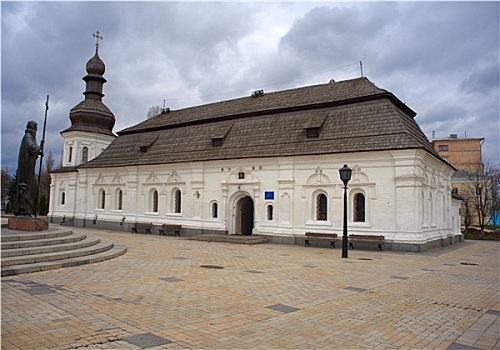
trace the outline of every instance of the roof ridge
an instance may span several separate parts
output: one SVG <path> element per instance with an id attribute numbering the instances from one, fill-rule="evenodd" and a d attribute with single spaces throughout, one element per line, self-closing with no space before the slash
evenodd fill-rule
<path id="1" fill-rule="evenodd" d="M 333 105 L 354 103 L 358 100 L 365 100 L 384 95 L 391 98 L 397 103 L 404 106 L 392 93 L 378 87 L 366 78 L 357 78 L 343 81 L 320 84 L 273 92 L 257 96 L 250 96 L 200 105 L 177 110 L 171 110 L 167 113 L 163 113 L 131 127 L 123 129 L 117 135 L 158 130 L 189 125 L 196 123 L 204 123 L 215 120 L 231 119 L 277 113 L 304 109 L 321 108 Z M 407 107 L 409 114 L 416 114 L 408 107 Z"/>

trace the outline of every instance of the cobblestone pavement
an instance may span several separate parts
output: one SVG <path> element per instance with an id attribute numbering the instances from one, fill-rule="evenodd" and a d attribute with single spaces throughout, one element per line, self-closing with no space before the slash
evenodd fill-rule
<path id="1" fill-rule="evenodd" d="M 425 253 L 411 253 L 350 250 L 348 259 L 342 259 L 340 249 L 264 244 L 251 246 L 232 244 L 200 242 L 179 238 L 98 230 L 87 230 L 92 233 L 128 246 L 126 255 L 101 263 L 2 278 L 2 349 L 310 349 L 499 349 L 499 280 L 500 242 L 466 242 Z"/>

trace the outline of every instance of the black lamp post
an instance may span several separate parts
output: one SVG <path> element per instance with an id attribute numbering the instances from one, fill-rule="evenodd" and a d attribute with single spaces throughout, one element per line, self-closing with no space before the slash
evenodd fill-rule
<path id="1" fill-rule="evenodd" d="M 347 214 L 348 210 L 347 205 L 347 185 L 351 178 L 352 171 L 346 164 L 339 170 L 340 178 L 344 184 L 344 206 L 343 229 L 342 252 L 342 258 L 348 258 L 348 241 L 347 230 L 348 232 L 347 225 Z"/>

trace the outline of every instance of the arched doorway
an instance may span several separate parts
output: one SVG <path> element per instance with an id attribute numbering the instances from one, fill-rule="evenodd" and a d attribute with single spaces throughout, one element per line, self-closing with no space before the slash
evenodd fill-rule
<path id="1" fill-rule="evenodd" d="M 235 208 L 236 209 L 235 218 L 235 233 L 240 233 L 243 235 L 251 235 L 254 225 L 254 204 L 252 198 L 248 196 L 246 196 L 237 200 Z"/>

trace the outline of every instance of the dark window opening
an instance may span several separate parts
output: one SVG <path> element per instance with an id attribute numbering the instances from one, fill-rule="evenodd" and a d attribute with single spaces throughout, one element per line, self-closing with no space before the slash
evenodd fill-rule
<path id="1" fill-rule="evenodd" d="M 267 219 L 268 221 L 272 221 L 273 219 L 273 207 L 272 205 L 268 205 L 267 208 Z"/>
<path id="2" fill-rule="evenodd" d="M 176 190 L 175 192 L 174 207 L 174 212 L 177 213 L 181 213 L 181 192 L 180 190 Z"/>
<path id="3" fill-rule="evenodd" d="M 327 199 L 326 195 L 320 193 L 317 197 L 316 204 L 316 219 L 322 221 L 326 221 L 327 219 Z"/>
<path id="4" fill-rule="evenodd" d="M 217 218 L 218 216 L 218 205 L 217 203 L 213 203 L 212 206 L 212 218 Z"/>
<path id="5" fill-rule="evenodd" d="M 100 200 L 100 209 L 105 209 L 105 192 L 106 191 L 102 190 Z"/>
<path id="6" fill-rule="evenodd" d="M 122 190 L 119 190 L 118 195 L 118 204 L 117 208 L 118 210 L 122 210 L 123 196 Z"/>
<path id="7" fill-rule="evenodd" d="M 354 197 L 354 218 L 354 222 L 365 222 L 365 196 L 360 193 L 356 193 Z"/>
<path id="8" fill-rule="evenodd" d="M 82 162 L 87 162 L 88 160 L 88 149 L 87 147 L 83 147 L 82 152 Z"/>
<path id="9" fill-rule="evenodd" d="M 158 192 L 156 190 L 153 192 L 152 205 L 152 211 L 156 213 L 157 211 L 158 213 Z"/>

